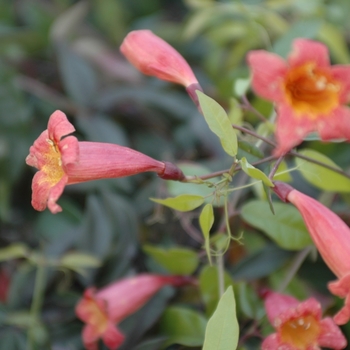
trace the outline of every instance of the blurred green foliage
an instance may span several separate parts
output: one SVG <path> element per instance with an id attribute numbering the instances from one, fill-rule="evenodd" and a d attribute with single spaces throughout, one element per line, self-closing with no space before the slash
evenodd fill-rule
<path id="1" fill-rule="evenodd" d="M 46 127 L 50 114 L 57 109 L 64 111 L 76 128 L 79 140 L 117 143 L 136 149 L 157 159 L 182 163 L 186 175 L 198 175 L 227 168 L 231 165 L 216 136 L 210 132 L 204 120 L 182 88 L 141 75 L 119 54 L 118 46 L 130 30 L 148 28 L 172 45 L 187 59 L 205 90 L 225 107 L 235 122 L 243 119 L 237 98 L 236 79 L 249 77 L 244 55 L 251 49 L 266 49 L 286 56 L 295 37 L 305 37 L 320 40 L 328 45 L 333 63 L 350 64 L 350 2 L 346 0 L 225 0 L 146 0 L 93 0 L 87 1 L 59 0 L 0 0 L 0 267 L 11 277 L 7 298 L 0 304 L 0 350 L 41 349 L 82 350 L 82 323 L 75 317 L 74 307 L 86 287 L 92 285 L 100 287 L 125 276 L 146 271 L 158 273 L 195 273 L 199 278 L 199 287 L 188 287 L 175 294 L 171 288 L 162 290 L 144 307 L 122 323 L 121 328 L 128 338 L 121 349 L 173 349 L 185 348 L 202 344 L 206 320 L 214 311 L 219 298 L 216 268 L 207 266 L 198 220 L 199 211 L 178 213 L 174 219 L 173 211 L 149 200 L 188 193 L 204 195 L 194 184 L 167 183 L 150 174 L 68 186 L 60 200 L 64 212 L 54 215 L 47 211 L 38 214 L 30 205 L 33 170 L 24 163 L 33 142 Z M 280 237 L 272 235 L 245 205 L 241 216 L 235 216 L 230 223 L 233 236 L 238 238 L 244 230 L 243 246 L 234 241 L 225 257 L 225 286 L 234 285 L 241 331 L 247 341 L 240 349 L 255 349 L 255 333 L 250 331 L 263 317 L 261 302 L 257 295 L 258 286 L 268 282 L 275 286 L 280 285 L 298 253 L 285 250 Z M 311 292 L 324 293 L 327 306 L 333 306 L 334 301 L 324 287 L 333 277 L 321 260 L 314 262 L 307 260 L 289 286 L 292 294 L 296 289 L 301 297 Z M 343 169 L 349 169 L 349 146 L 344 144 L 325 145 L 314 140 L 308 146 L 330 158 Z M 238 142 L 239 154 L 252 162 L 262 157 L 258 148 L 248 147 L 243 135 Z M 304 178 L 293 171 L 293 181 L 311 195 L 321 199 L 323 188 L 310 187 Z M 338 212 L 349 223 L 350 196 L 345 192 L 334 204 Z M 244 200 L 257 197 L 255 192 L 248 189 L 235 201 L 240 209 Z M 252 97 L 252 103 L 261 111 L 271 111 L 271 105 Z M 245 110 L 244 117 L 253 126 L 258 126 L 258 118 Z M 223 212 L 220 206 L 214 210 L 217 217 L 222 218 Z M 40 308 L 33 311 L 33 301 L 39 298 Z M 293 247 L 298 250 L 307 245 L 304 240 Z M 42 283 L 41 289 L 35 289 L 39 277 Z M 350 330 L 347 326 L 344 330 L 350 340 Z"/>

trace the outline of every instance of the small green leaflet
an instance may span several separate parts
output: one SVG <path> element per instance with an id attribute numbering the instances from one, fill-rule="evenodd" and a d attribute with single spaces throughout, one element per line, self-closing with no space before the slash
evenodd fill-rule
<path id="1" fill-rule="evenodd" d="M 239 97 L 240 97 L 244 96 L 247 92 L 250 86 L 251 80 L 250 82 L 250 78 L 245 78 L 247 79 L 241 78 L 239 78 L 235 81 L 234 86 L 234 93 Z"/>
<path id="2" fill-rule="evenodd" d="M 205 119 L 211 131 L 219 137 L 222 146 L 226 153 L 233 157 L 236 156 L 238 147 L 237 142 L 237 138 L 236 133 L 233 129 L 230 121 L 227 114 L 223 108 L 214 100 L 203 93 L 197 90 L 196 92 L 198 97 L 201 108 Z"/>
<path id="3" fill-rule="evenodd" d="M 206 329 L 203 350 L 234 350 L 237 348 L 239 333 L 239 328 L 236 316 L 236 308 L 234 295 L 232 287 L 231 285 L 222 296 L 214 313 L 208 322 Z"/>
<path id="4" fill-rule="evenodd" d="M 204 197 L 202 196 L 196 195 L 184 194 L 176 197 L 163 199 L 150 198 L 150 200 L 154 201 L 155 202 L 166 206 L 176 210 L 184 212 L 192 210 L 198 207 L 204 203 Z"/>
<path id="5" fill-rule="evenodd" d="M 316 187 L 326 191 L 330 191 L 346 193 L 350 193 L 350 179 L 342 175 L 331 170 L 316 164 L 312 163 L 300 158 L 296 158 L 295 161 L 298 168 L 304 178 L 310 183 Z M 341 170 L 341 168 L 330 159 L 326 156 L 316 151 L 309 149 L 305 149 L 297 153 L 316 160 L 325 164 Z"/>
<path id="6" fill-rule="evenodd" d="M 10 245 L 5 248 L 0 249 L 0 261 L 4 261 L 12 259 L 22 258 L 25 257 L 31 253 L 29 252 L 31 252 L 27 246 L 21 243 L 15 243 Z"/>
<path id="7" fill-rule="evenodd" d="M 175 247 L 168 249 L 151 245 L 146 245 L 142 247 L 146 254 L 150 255 L 155 261 L 161 265 L 172 274 L 186 275 L 190 275 L 197 269 L 199 262 L 198 254 L 194 251 L 186 248 Z"/>
<path id="8" fill-rule="evenodd" d="M 242 157 L 242 159 L 240 161 L 242 168 L 242 169 L 246 174 L 255 179 L 257 179 L 263 181 L 264 184 L 269 187 L 274 187 L 274 186 L 271 180 L 260 170 L 256 168 L 248 162 L 246 158 L 244 157 Z"/>
<path id="9" fill-rule="evenodd" d="M 211 266 L 212 263 L 211 261 L 210 248 L 210 230 L 214 222 L 214 219 L 213 206 L 209 203 L 204 206 L 204 207 L 200 215 L 199 220 L 200 225 L 205 241 L 205 249 Z"/>

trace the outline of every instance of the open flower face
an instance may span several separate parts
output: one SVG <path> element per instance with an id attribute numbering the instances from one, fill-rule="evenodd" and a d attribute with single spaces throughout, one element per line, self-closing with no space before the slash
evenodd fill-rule
<path id="1" fill-rule="evenodd" d="M 32 205 L 36 210 L 41 211 L 48 207 L 53 214 L 62 210 L 56 202 L 61 195 L 66 185 L 101 179 L 129 176 L 148 171 L 155 172 L 163 179 L 172 180 L 181 180 L 184 176 L 180 169 L 171 163 L 159 161 L 132 149 L 115 144 L 92 142 L 80 142 L 73 136 L 66 136 L 75 130 L 73 126 L 67 119 L 66 115 L 60 111 L 56 111 L 50 117 L 48 124 L 48 129 L 43 132 L 30 148 L 30 153 L 25 160 L 27 164 L 40 170 L 33 177 L 32 188 Z"/>
<path id="2" fill-rule="evenodd" d="M 262 97 L 276 103 L 277 118 L 275 135 L 277 141 L 276 156 L 280 156 L 302 142 L 305 136 L 311 132 L 317 131 L 322 140 L 344 138 L 350 141 L 350 109 L 344 105 L 350 101 L 350 65 L 330 65 L 327 47 L 321 43 L 305 39 L 296 39 L 293 44 L 293 49 L 286 62 L 278 55 L 261 50 L 251 51 L 248 55 L 248 63 L 252 71 L 252 86 L 256 93 Z"/>
<path id="3" fill-rule="evenodd" d="M 98 350 L 98 340 L 101 338 L 110 350 L 116 350 L 123 342 L 125 337 L 119 330 L 116 325 L 127 317 L 135 312 L 148 302 L 153 295 L 166 285 L 177 287 L 193 282 L 192 277 L 180 276 L 166 276 L 147 274 L 142 274 L 137 276 L 124 279 L 116 282 L 98 291 L 92 288 L 87 289 L 82 298 L 78 303 L 75 310 L 77 315 L 85 324 L 82 335 L 84 344 L 87 350 Z"/>
<path id="4" fill-rule="evenodd" d="M 60 111 L 55 111 L 51 116 L 48 123 L 48 129 L 43 132 L 30 148 L 30 153 L 26 159 L 26 163 L 41 170 L 35 174 L 32 184 L 32 204 L 35 209 L 41 211 L 48 207 L 52 213 L 57 213 L 62 209 L 55 203 L 61 195 L 65 186 L 68 182 L 68 176 L 65 171 L 65 167 L 70 164 L 77 164 L 79 157 L 79 151 L 78 140 L 72 136 L 63 137 L 75 131 L 74 127 L 67 119 L 65 114 Z"/>
<path id="5" fill-rule="evenodd" d="M 332 349 L 342 349 L 346 347 L 347 343 L 346 339 L 331 318 L 321 319 L 321 306 L 315 299 L 311 298 L 301 302 L 290 296 L 273 292 L 269 292 L 265 300 L 265 306 L 267 314 L 269 320 L 276 330 L 276 333 L 272 334 L 265 339 L 262 344 L 262 350 L 315 350 L 321 347 L 326 347 Z"/>

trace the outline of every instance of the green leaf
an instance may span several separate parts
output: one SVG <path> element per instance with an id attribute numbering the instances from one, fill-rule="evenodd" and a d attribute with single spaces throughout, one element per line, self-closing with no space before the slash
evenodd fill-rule
<path id="1" fill-rule="evenodd" d="M 264 158 L 264 154 L 259 148 L 252 144 L 246 141 L 240 140 L 238 142 L 238 148 L 260 159 Z"/>
<path id="2" fill-rule="evenodd" d="M 212 315 L 217 305 L 220 298 L 218 280 L 219 280 L 218 271 L 217 267 L 207 265 L 202 268 L 200 273 L 199 280 L 199 287 L 202 299 L 205 305 L 206 310 L 206 314 L 208 317 Z M 224 271 L 224 283 L 225 289 L 229 287 L 233 282 L 231 277 L 228 272 Z"/>
<path id="3" fill-rule="evenodd" d="M 276 40 L 273 46 L 273 52 L 277 54 L 285 57 L 290 52 L 293 40 L 299 37 L 313 39 L 317 36 L 324 21 L 322 19 L 316 18 L 314 19 L 300 20 L 295 22 L 295 24 L 291 26 L 289 30 L 282 36 L 280 36 L 278 40 Z"/>
<path id="4" fill-rule="evenodd" d="M 170 273 L 174 274 L 189 275 L 193 273 L 196 269 L 198 267 L 199 261 L 197 253 L 195 251 L 185 248 L 174 248 L 166 249 L 157 247 L 150 245 L 144 245 L 143 250 L 154 259 L 154 260 L 167 269 Z"/>
<path id="5" fill-rule="evenodd" d="M 323 167 L 319 165 L 312 163 L 300 158 L 296 158 L 295 161 L 298 168 L 304 178 L 310 183 L 316 187 L 322 189 L 322 190 L 338 192 L 349 193 L 350 191 L 350 179 L 329 169 Z M 341 170 L 341 168 L 330 159 L 326 156 L 316 151 L 309 149 L 305 149 L 297 153 L 316 160 L 325 164 Z"/>
<path id="6" fill-rule="evenodd" d="M 234 93 L 239 97 L 240 97 L 244 96 L 247 92 L 249 88 L 250 84 L 250 78 L 242 79 L 244 78 L 239 78 L 235 81 L 234 86 Z"/>
<path id="7" fill-rule="evenodd" d="M 199 220 L 200 225 L 205 241 L 205 248 L 210 264 L 211 264 L 210 243 L 210 229 L 211 229 L 214 222 L 214 217 L 213 206 L 209 203 L 204 206 L 200 215 Z"/>
<path id="8" fill-rule="evenodd" d="M 234 350 L 237 348 L 239 333 L 239 328 L 236 316 L 236 308 L 234 295 L 232 287 L 231 285 L 222 296 L 216 309 L 213 315 L 209 320 L 206 329 L 203 350 Z"/>
<path id="9" fill-rule="evenodd" d="M 299 211 L 291 205 L 278 202 L 273 202 L 273 206 L 275 211 L 275 216 L 271 213 L 269 205 L 266 201 L 255 200 L 245 204 L 242 208 L 241 213 L 244 220 L 254 227 L 258 228 L 266 234 L 281 247 L 288 250 L 300 250 L 313 243 L 312 241 Z"/>
<path id="10" fill-rule="evenodd" d="M 206 324 L 207 322 L 204 316 L 198 312 L 182 307 L 169 307 L 164 313 L 159 323 L 161 333 L 169 337 L 166 343 L 168 345 L 176 343 L 186 346 L 201 346 L 203 343 Z"/>
<path id="11" fill-rule="evenodd" d="M 330 23 L 324 22 L 319 32 L 318 38 L 327 45 L 330 50 L 332 55 L 335 59 L 337 63 L 346 64 L 350 61 L 350 55 L 347 47 L 346 40 L 342 33 L 340 29 L 342 27 L 335 26 Z"/>
<path id="12" fill-rule="evenodd" d="M 256 292 L 253 287 L 249 284 L 242 282 L 237 285 L 238 289 L 235 289 L 237 296 L 238 301 L 237 304 L 239 308 L 244 314 L 246 316 L 252 319 L 259 319 L 265 315 L 264 305 L 263 304 L 261 298 L 259 298 Z"/>
<path id="13" fill-rule="evenodd" d="M 292 178 L 289 172 L 288 171 L 288 167 L 286 162 L 284 161 L 282 161 L 279 165 L 273 179 L 276 180 L 284 182 L 291 182 L 292 180 Z M 275 163 L 271 164 L 274 165 L 274 164 Z"/>
<path id="14" fill-rule="evenodd" d="M 271 180 L 260 170 L 256 168 L 248 162 L 246 158 L 244 157 L 240 160 L 242 168 L 242 169 L 246 174 L 255 179 L 263 181 L 263 183 L 269 187 L 274 187 L 274 186 Z"/>
<path id="15" fill-rule="evenodd" d="M 29 252 L 29 250 L 27 246 L 21 243 L 15 243 L 10 245 L 5 248 L 0 249 L 0 261 L 4 261 L 12 259 L 22 258 L 27 256 Z"/>
<path id="16" fill-rule="evenodd" d="M 56 45 L 59 68 L 61 75 L 61 80 L 69 97 L 82 106 L 90 106 L 98 91 L 98 85 L 97 76 L 91 65 L 85 60 L 77 54 L 64 42 L 60 42 Z"/>
<path id="17" fill-rule="evenodd" d="M 159 199 L 151 198 L 149 199 L 155 202 L 166 206 L 176 210 L 184 212 L 192 210 L 198 207 L 204 203 L 204 197 L 202 196 L 196 195 L 184 194 L 173 198 Z"/>
<path id="18" fill-rule="evenodd" d="M 233 98 L 230 98 L 230 106 L 228 114 L 229 119 L 232 124 L 242 125 L 243 121 L 243 112 L 237 99 Z"/>
<path id="19" fill-rule="evenodd" d="M 231 123 L 225 111 L 216 101 L 197 90 L 198 99 L 203 112 L 204 117 L 211 131 L 219 137 L 222 146 L 226 153 L 233 157 L 237 155 L 237 138 L 236 134 L 231 125 Z"/>
<path id="20" fill-rule="evenodd" d="M 60 260 L 60 265 L 65 267 L 74 269 L 79 268 L 96 268 L 100 266 L 101 265 L 101 261 L 94 256 L 90 254 L 83 253 L 77 252 L 72 252 L 65 254 Z"/>

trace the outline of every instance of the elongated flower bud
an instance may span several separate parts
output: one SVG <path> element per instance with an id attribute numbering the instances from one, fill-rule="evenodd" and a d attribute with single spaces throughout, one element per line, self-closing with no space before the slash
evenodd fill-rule
<path id="1" fill-rule="evenodd" d="M 336 315 L 334 319 L 337 324 L 345 324 L 350 318 L 350 228 L 334 213 L 329 209 L 314 199 L 296 190 L 289 185 L 276 181 L 273 189 L 278 196 L 284 201 L 288 201 L 295 205 L 302 215 L 311 237 L 323 259 L 328 266 L 340 280 L 329 284 L 329 288 L 332 293 L 346 299 L 344 308 Z"/>
<path id="2" fill-rule="evenodd" d="M 139 70 L 146 75 L 154 76 L 162 80 L 168 81 L 183 85 L 194 102 L 198 105 L 198 100 L 195 91 L 202 90 L 192 70 L 184 58 L 169 44 L 149 30 L 137 30 L 129 33 L 125 38 L 120 48 L 124 56 Z"/>

